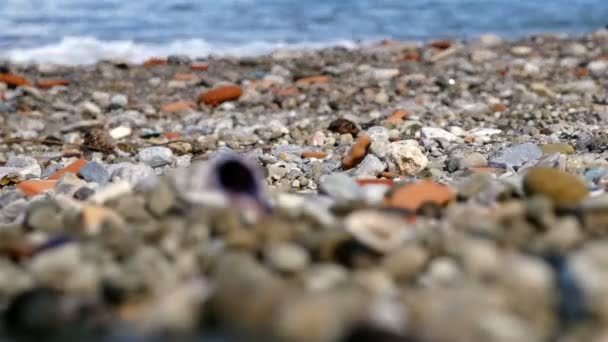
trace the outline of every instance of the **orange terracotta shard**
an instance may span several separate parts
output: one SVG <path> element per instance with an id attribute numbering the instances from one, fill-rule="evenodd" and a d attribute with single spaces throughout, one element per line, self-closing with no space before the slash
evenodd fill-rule
<path id="1" fill-rule="evenodd" d="M 376 179 L 372 178 L 370 179 L 357 179 L 356 181 L 360 186 L 371 185 L 385 185 L 392 186 L 395 182 L 391 179 L 384 178 Z"/>
<path id="2" fill-rule="evenodd" d="M 174 140 L 179 139 L 181 138 L 181 134 L 177 132 L 168 132 L 163 134 L 165 138 L 166 138 L 170 140 Z"/>
<path id="3" fill-rule="evenodd" d="M 174 75 L 173 79 L 177 81 L 190 81 L 197 80 L 197 75 L 192 73 L 178 73 Z"/>
<path id="4" fill-rule="evenodd" d="M 58 180 L 28 180 L 20 182 L 15 187 L 28 196 L 34 196 L 55 188 Z"/>
<path id="5" fill-rule="evenodd" d="M 0 82 L 6 83 L 7 85 L 15 87 L 22 86 L 32 86 L 32 84 L 27 78 L 20 76 L 12 74 L 0 74 Z"/>
<path id="6" fill-rule="evenodd" d="M 193 101 L 189 100 L 184 100 L 186 101 L 180 101 L 163 105 L 161 109 L 161 111 L 168 113 L 172 113 L 184 111 L 188 109 L 195 108 L 197 104 Z"/>
<path id="7" fill-rule="evenodd" d="M 497 103 L 493 105 L 492 104 L 491 110 L 494 112 L 502 112 L 506 110 L 507 110 L 507 106 L 501 103 Z"/>
<path id="8" fill-rule="evenodd" d="M 580 68 L 575 68 L 572 72 L 575 77 L 580 78 L 584 77 L 588 75 L 589 71 L 587 68 L 579 67 Z"/>
<path id="9" fill-rule="evenodd" d="M 190 68 L 191 70 L 196 71 L 205 71 L 209 69 L 209 65 L 205 63 L 195 63 L 190 66 Z"/>
<path id="10" fill-rule="evenodd" d="M 87 163 L 87 161 L 83 159 L 78 159 L 78 160 L 74 162 L 62 169 L 58 171 L 52 175 L 47 178 L 49 180 L 58 180 L 66 173 L 72 173 L 77 174 Z"/>
<path id="11" fill-rule="evenodd" d="M 396 124 L 403 121 L 407 116 L 407 112 L 404 110 L 397 110 L 390 115 L 386 120 L 386 122 L 394 124 Z"/>
<path id="12" fill-rule="evenodd" d="M 429 45 L 431 47 L 443 50 L 450 48 L 452 46 L 452 42 L 448 40 L 436 40 L 429 43 Z"/>
<path id="13" fill-rule="evenodd" d="M 168 64 L 167 63 L 167 59 L 163 58 L 150 58 L 143 63 L 143 66 L 147 68 L 164 65 Z"/>
<path id="14" fill-rule="evenodd" d="M 443 206 L 452 201 L 454 197 L 453 193 L 447 186 L 439 184 L 429 180 L 425 180 L 420 182 L 406 185 L 398 189 L 389 197 L 385 199 L 385 206 L 393 208 L 399 208 L 408 210 L 414 212 L 418 210 L 423 204 L 431 203 Z"/>
<path id="15" fill-rule="evenodd" d="M 234 85 L 229 85 L 216 88 L 203 94 L 199 97 L 199 101 L 211 106 L 216 106 L 224 102 L 229 101 L 237 100 L 243 94 L 241 87 Z"/>
<path id="16" fill-rule="evenodd" d="M 318 151 L 305 151 L 303 152 L 302 153 L 302 157 L 305 158 L 309 158 L 324 159 L 327 155 L 327 153 Z"/>
<path id="17" fill-rule="evenodd" d="M 407 61 L 414 61 L 418 62 L 421 61 L 421 55 L 415 52 L 411 52 L 406 54 L 398 61 L 404 62 Z"/>
<path id="18" fill-rule="evenodd" d="M 271 92 L 279 96 L 294 96 L 299 94 L 300 93 L 298 89 L 295 87 L 289 87 L 287 88 L 271 88 Z"/>
<path id="19" fill-rule="evenodd" d="M 38 88 L 47 89 L 52 88 L 58 86 L 67 86 L 71 83 L 70 82 L 69 80 L 62 79 L 60 80 L 42 80 L 37 83 Z"/>
<path id="20" fill-rule="evenodd" d="M 493 173 L 501 172 L 503 170 L 491 167 L 472 167 L 468 169 L 474 173 L 480 173 L 484 172 Z"/>
<path id="21" fill-rule="evenodd" d="M 330 79 L 330 77 L 328 76 L 321 75 L 317 76 L 312 76 L 299 79 L 296 82 L 297 85 L 302 85 L 321 84 L 325 84 L 329 83 Z"/>
<path id="22" fill-rule="evenodd" d="M 348 170 L 356 166 L 364 159 L 368 152 L 369 147 L 372 141 L 370 137 L 365 135 L 360 135 L 354 143 L 347 155 L 343 158 L 342 162 L 342 166 L 344 170 Z"/>

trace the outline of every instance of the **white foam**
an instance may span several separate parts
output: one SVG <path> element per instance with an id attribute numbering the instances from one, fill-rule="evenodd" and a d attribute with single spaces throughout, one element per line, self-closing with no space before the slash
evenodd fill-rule
<path id="1" fill-rule="evenodd" d="M 30 48 L 16 48 L 0 52 L 0 59 L 7 59 L 16 63 L 49 63 L 69 65 L 75 65 L 92 64 L 100 60 L 124 60 L 136 63 L 140 63 L 145 60 L 152 57 L 160 57 L 178 54 L 193 57 L 205 57 L 211 55 L 253 56 L 272 52 L 277 50 L 310 49 L 316 49 L 331 46 L 340 46 L 348 48 L 353 48 L 357 46 L 356 42 L 344 40 L 319 43 L 300 43 L 294 44 L 276 43 L 257 41 L 239 45 L 219 44 L 213 44 L 201 39 L 178 40 L 164 44 L 144 43 L 123 40 L 109 41 L 102 41 L 92 37 L 65 37 L 59 43 Z"/>

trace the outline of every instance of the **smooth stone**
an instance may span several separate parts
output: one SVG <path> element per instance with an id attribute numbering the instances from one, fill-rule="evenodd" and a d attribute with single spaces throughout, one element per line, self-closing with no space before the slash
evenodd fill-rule
<path id="1" fill-rule="evenodd" d="M 118 140 L 119 139 L 125 138 L 131 135 L 132 134 L 132 130 L 130 127 L 126 126 L 119 126 L 110 130 L 109 133 L 111 137 Z"/>
<path id="2" fill-rule="evenodd" d="M 154 188 L 149 194 L 148 203 L 148 208 L 151 213 L 159 217 L 167 213 L 176 203 L 177 197 L 173 189 L 168 182 L 164 181 L 159 181 Z"/>
<path id="3" fill-rule="evenodd" d="M 337 264 L 331 263 L 316 263 L 303 273 L 304 285 L 307 290 L 312 291 L 326 291 L 332 289 L 348 280 L 348 271 L 343 267 Z"/>
<path id="4" fill-rule="evenodd" d="M 82 177 L 85 181 L 90 182 L 94 182 L 98 184 L 103 185 L 107 183 L 110 179 L 110 175 L 108 171 L 105 166 L 99 163 L 95 162 L 88 162 L 84 167 L 80 169 L 78 173 L 80 177 Z"/>
<path id="5" fill-rule="evenodd" d="M 513 167 L 521 167 L 526 163 L 533 160 L 537 160 L 541 158 L 543 154 L 542 150 L 534 143 L 523 143 L 525 144 L 516 145 L 505 149 L 500 152 L 500 154 L 494 157 L 489 160 L 489 166 L 504 168 Z"/>
<path id="6" fill-rule="evenodd" d="M 479 42 L 484 46 L 489 47 L 493 47 L 498 45 L 502 43 L 503 39 L 499 36 L 495 34 L 493 34 L 487 33 L 489 34 L 484 34 L 479 37 Z"/>
<path id="7" fill-rule="evenodd" d="M 295 273 L 300 272 L 307 268 L 310 262 L 310 256 L 306 250 L 298 245 L 291 243 L 281 243 L 281 244 L 270 246 L 267 250 L 266 257 L 270 265 L 278 271 L 288 273 Z"/>
<path id="8" fill-rule="evenodd" d="M 548 144 L 545 144 L 540 146 L 540 148 L 544 154 L 557 154 L 555 153 L 568 154 L 566 155 L 572 154 L 576 151 L 574 149 L 570 144 L 564 143 L 552 143 Z"/>
<path id="9" fill-rule="evenodd" d="M 387 69 L 374 68 L 369 70 L 369 73 L 371 77 L 379 81 L 388 80 L 395 77 L 399 75 L 399 69 Z"/>
<path id="10" fill-rule="evenodd" d="M 117 108 L 122 108 L 126 107 L 128 103 L 128 99 L 126 95 L 120 94 L 119 94 L 112 96 L 110 99 L 110 107 Z"/>
<path id="11" fill-rule="evenodd" d="M 586 183 L 581 180 L 577 177 L 568 173 L 551 168 L 539 167 L 529 169 L 524 177 L 523 183 L 524 191 L 528 196 L 539 195 L 543 195 L 549 198 L 558 206 L 575 206 L 588 196 L 588 189 Z"/>
<path id="12" fill-rule="evenodd" d="M 515 46 L 511 48 L 511 53 L 517 56 L 525 56 L 529 55 L 532 51 L 532 48 L 527 46 Z"/>
<path id="13" fill-rule="evenodd" d="M 457 264 L 453 259 L 446 257 L 436 257 L 430 264 L 427 270 L 422 277 L 421 282 L 430 287 L 444 287 L 449 286 L 459 281 L 463 276 L 462 272 Z"/>
<path id="14" fill-rule="evenodd" d="M 26 221 L 26 225 L 30 228 L 36 231 L 51 233 L 60 233 L 64 227 L 63 221 L 60 213 L 60 209 L 57 204 L 51 201 L 45 201 L 37 201 L 33 203 L 28 210 Z"/>
<path id="15" fill-rule="evenodd" d="M 356 238 L 360 243 L 380 253 L 387 253 L 392 251 L 399 247 L 408 237 L 407 231 L 408 227 L 406 222 L 398 216 L 393 216 L 382 213 L 378 211 L 369 209 L 370 210 L 362 210 L 354 212 L 347 216 L 344 221 L 346 230 Z"/>
<path id="16" fill-rule="evenodd" d="M 455 155 L 450 158 L 448 162 L 448 170 L 452 172 L 456 170 L 465 170 L 470 168 L 479 167 L 486 167 L 488 164 L 486 157 L 480 153 L 476 152 L 471 152 L 469 153 L 465 153 L 461 155 Z"/>
<path id="17" fill-rule="evenodd" d="M 597 60 L 589 63 L 588 66 L 590 73 L 597 77 L 600 77 L 606 74 L 606 72 L 608 69 L 608 61 L 602 60 Z"/>
<path id="18" fill-rule="evenodd" d="M 166 147 L 157 146 L 145 148 L 139 151 L 138 155 L 140 161 L 152 167 L 157 167 L 167 165 L 172 163 L 174 158 L 172 150 Z"/>
<path id="19" fill-rule="evenodd" d="M 414 279 L 424 268 L 427 264 L 430 257 L 428 250 L 416 245 L 411 244 L 402 247 L 392 252 L 385 257 L 382 263 L 382 268 L 398 282 L 406 282 Z"/>
<path id="20" fill-rule="evenodd" d="M 91 115 L 92 116 L 96 117 L 100 115 L 101 115 L 102 111 L 99 106 L 92 102 L 86 101 L 79 105 L 79 111 L 83 114 Z"/>

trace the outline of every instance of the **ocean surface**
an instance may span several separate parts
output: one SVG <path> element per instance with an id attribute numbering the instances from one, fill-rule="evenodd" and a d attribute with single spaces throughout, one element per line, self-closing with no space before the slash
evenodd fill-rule
<path id="1" fill-rule="evenodd" d="M 542 32 L 558 32 L 574 34 L 592 31 L 608 25 L 608 0 L 261 0 L 0 0 L 0 58 L 23 62 L 32 61 L 76 64 L 91 63 L 104 58 L 122 58 L 138 62 L 150 56 L 181 54 L 199 57 L 214 54 L 247 55 L 265 53 L 277 48 L 323 47 L 329 45 L 352 45 L 386 38 L 420 40 L 439 37 L 470 38 L 488 31 L 509 37 Z"/>

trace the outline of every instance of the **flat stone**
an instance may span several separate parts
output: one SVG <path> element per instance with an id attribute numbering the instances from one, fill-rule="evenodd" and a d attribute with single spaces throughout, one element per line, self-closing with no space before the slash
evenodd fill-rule
<path id="1" fill-rule="evenodd" d="M 423 138 L 432 139 L 443 139 L 451 142 L 459 140 L 459 139 L 456 135 L 445 130 L 441 128 L 433 127 L 423 127 L 421 130 L 421 134 Z"/>
<path id="2" fill-rule="evenodd" d="M 140 161 L 152 167 L 157 167 L 167 165 L 172 163 L 174 158 L 172 150 L 170 148 L 159 146 L 150 147 L 140 150 L 138 154 Z"/>
<path id="3" fill-rule="evenodd" d="M 525 144 L 516 145 L 505 149 L 496 156 L 489 160 L 489 166 L 504 168 L 513 167 L 519 168 L 529 161 L 537 160 L 541 158 L 543 154 L 542 150 L 534 143 L 523 143 Z"/>
<path id="4" fill-rule="evenodd" d="M 446 205 L 454 199 L 454 194 L 447 186 L 439 184 L 429 180 L 425 180 L 420 182 L 411 184 L 404 185 L 393 192 L 385 201 L 385 206 L 393 208 L 400 208 L 415 212 L 424 204 L 431 203 L 441 206 Z"/>

